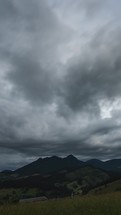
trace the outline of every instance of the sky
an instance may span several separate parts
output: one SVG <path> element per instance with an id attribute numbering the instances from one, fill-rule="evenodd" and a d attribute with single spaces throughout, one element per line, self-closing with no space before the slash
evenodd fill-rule
<path id="1" fill-rule="evenodd" d="M 60 156 L 64 156 L 72 154 L 83 160 L 94 158 L 105 160 L 109 159 L 120 158 L 121 146 L 121 0 L 115 0 L 31 0 L 0 0 L 0 170 L 7 169 L 15 169 L 40 157 L 51 156 L 55 155 Z"/>

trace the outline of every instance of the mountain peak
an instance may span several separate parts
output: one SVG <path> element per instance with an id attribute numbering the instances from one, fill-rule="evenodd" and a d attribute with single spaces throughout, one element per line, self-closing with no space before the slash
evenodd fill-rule
<path id="1" fill-rule="evenodd" d="M 94 158 L 89 160 L 86 162 L 90 161 L 95 162 L 103 162 L 101 160 Z"/>
<path id="2" fill-rule="evenodd" d="M 76 157 L 71 154 L 69 155 L 65 158 L 74 159 L 78 159 Z"/>
<path id="3" fill-rule="evenodd" d="M 57 162 L 61 160 L 63 158 L 53 155 L 55 156 L 48 157 L 43 160 L 49 160 L 51 162 L 52 161 L 56 161 L 54 162 L 58 161 Z"/>

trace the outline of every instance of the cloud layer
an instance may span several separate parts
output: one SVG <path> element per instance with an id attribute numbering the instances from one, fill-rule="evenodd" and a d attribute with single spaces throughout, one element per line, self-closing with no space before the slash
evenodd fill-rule
<path id="1" fill-rule="evenodd" d="M 75 2 L 71 0 L 64 1 L 56 0 L 5 0 L 0 2 L 0 120 L 0 155 L 1 169 L 9 168 L 14 169 L 40 156 L 45 156 L 58 155 L 63 156 L 71 153 L 77 156 L 81 159 L 87 159 L 96 157 L 102 159 L 106 159 L 120 157 L 121 141 L 121 93 L 121 46 L 120 41 L 121 35 L 120 18 L 120 13 L 119 9 L 121 5 L 119 0 L 113 1 L 84 0 L 79 0 Z"/>

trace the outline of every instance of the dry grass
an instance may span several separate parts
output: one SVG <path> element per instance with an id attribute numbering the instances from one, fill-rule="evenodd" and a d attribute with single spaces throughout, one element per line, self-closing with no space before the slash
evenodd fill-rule
<path id="1" fill-rule="evenodd" d="M 12 205 L 6 205 L 0 206 L 0 215 L 121 215 L 121 193 L 111 193 L 113 194 L 108 194 L 104 195 L 94 196 L 76 197 L 72 199 L 68 198 L 67 199 L 51 200 L 45 202 L 33 203 L 27 203 Z"/>

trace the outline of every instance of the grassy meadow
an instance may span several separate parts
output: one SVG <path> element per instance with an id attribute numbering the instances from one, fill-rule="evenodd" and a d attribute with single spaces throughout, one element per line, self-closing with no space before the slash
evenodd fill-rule
<path id="1" fill-rule="evenodd" d="M 69 198 L 60 199 L 56 200 L 49 200 L 44 202 L 30 203 L 25 203 L 9 204 L 1 205 L 0 208 L 0 215 L 121 215 L 121 192 L 117 192 L 115 193 L 99 195 L 92 195 L 81 197 L 74 197 L 73 199 Z"/>

